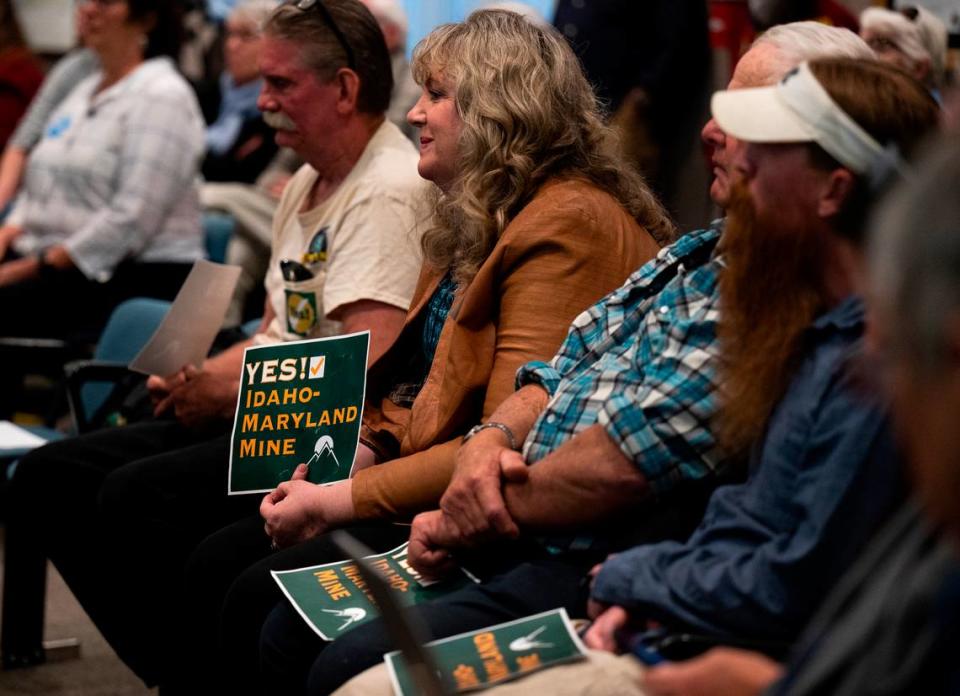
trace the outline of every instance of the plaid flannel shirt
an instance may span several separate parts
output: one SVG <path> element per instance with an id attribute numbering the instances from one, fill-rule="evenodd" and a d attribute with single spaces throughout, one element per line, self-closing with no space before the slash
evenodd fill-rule
<path id="1" fill-rule="evenodd" d="M 530 362 L 518 370 L 517 386 L 538 382 L 552 396 L 525 441 L 523 453 L 528 464 L 545 457 L 578 432 L 598 422 L 629 459 L 643 472 L 654 496 L 660 496 L 681 481 L 701 479 L 716 472 L 725 462 L 709 426 L 717 408 L 717 324 L 719 316 L 718 280 L 723 259 L 714 251 L 722 229 L 722 221 L 716 221 L 707 229 L 686 234 L 629 277 L 625 284 L 576 318 L 563 345 L 550 363 Z"/>

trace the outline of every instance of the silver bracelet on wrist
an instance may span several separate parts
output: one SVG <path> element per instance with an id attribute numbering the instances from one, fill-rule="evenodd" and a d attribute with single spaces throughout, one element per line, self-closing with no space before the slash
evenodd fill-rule
<path id="1" fill-rule="evenodd" d="M 512 431 L 507 425 L 499 422 L 490 421 L 473 426 L 466 434 L 463 439 L 462 443 L 465 443 L 481 431 L 486 429 L 493 428 L 500 430 L 507 438 L 511 450 L 519 451 L 519 446 L 517 440 Z"/>

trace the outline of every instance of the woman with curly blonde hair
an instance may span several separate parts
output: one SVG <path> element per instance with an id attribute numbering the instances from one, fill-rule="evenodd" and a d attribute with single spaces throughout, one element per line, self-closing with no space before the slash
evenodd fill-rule
<path id="1" fill-rule="evenodd" d="M 523 209 L 550 178 L 581 179 L 608 193 L 661 244 L 672 240 L 674 225 L 639 176 L 615 155 L 612 131 L 603 124 L 594 93 L 584 77 L 577 60 L 562 37 L 509 12 L 475 12 L 466 22 L 438 27 L 416 47 L 412 66 L 417 83 L 456 87 L 451 95 L 462 122 L 456 159 L 457 179 L 439 198 L 437 208 L 438 226 L 424 236 L 425 259 L 437 268 L 453 267 L 460 281 L 469 281 L 512 219 Z"/>
<path id="2" fill-rule="evenodd" d="M 363 440 L 388 465 L 364 470 L 353 481 L 353 503 L 360 519 L 407 516 L 433 506 L 449 480 L 455 452 L 467 427 L 482 421 L 513 389 L 513 374 L 526 361 L 552 358 L 574 316 L 617 286 L 674 236 L 674 224 L 642 180 L 617 157 L 612 131 L 603 124 L 595 96 L 567 42 L 549 27 L 536 26 L 515 12 L 477 11 L 464 22 L 437 27 L 415 49 L 412 68 L 424 94 L 407 116 L 420 130 L 420 175 L 436 184 L 433 227 L 423 235 L 424 271 L 406 326 L 416 327 L 434 298 L 448 288 L 455 297 L 423 385 L 407 412 L 396 413 L 397 400 L 382 391 L 367 407 Z M 402 336 L 371 376 L 398 375 L 397 364 L 410 354 L 411 346 Z M 380 382 L 393 388 L 398 381 L 389 377 Z"/>
<path id="3" fill-rule="evenodd" d="M 420 511 L 435 508 L 453 473 L 456 452 L 467 430 L 486 418 L 514 390 L 514 376 L 521 364 L 553 357 L 575 316 L 618 286 L 673 236 L 674 226 L 642 181 L 617 159 L 594 96 L 569 46 L 552 29 L 534 26 L 519 15 L 502 11 L 479 11 L 464 22 L 438 27 L 414 52 L 414 74 L 424 92 L 407 117 L 420 131 L 420 175 L 436 184 L 433 212 L 435 223 L 423 238 L 424 266 L 404 328 L 393 347 L 370 368 L 360 445 L 353 479 L 322 487 L 297 479 L 280 485 L 261 505 L 267 536 L 260 520 L 241 521 L 203 542 L 189 566 L 205 576 L 188 580 L 192 588 L 210 588 L 197 612 L 220 607 L 221 656 L 230 662 L 231 688 L 255 685 L 260 626 L 281 595 L 269 572 L 337 560 L 339 554 L 324 532 L 344 526 L 372 548 L 383 552 L 405 541 L 409 528 L 376 522 L 407 520 Z M 278 694 L 296 691 L 295 685 L 269 683 Z M 250 535 L 260 533 L 261 546 L 250 543 Z M 236 577 L 258 554 L 263 558 Z"/>

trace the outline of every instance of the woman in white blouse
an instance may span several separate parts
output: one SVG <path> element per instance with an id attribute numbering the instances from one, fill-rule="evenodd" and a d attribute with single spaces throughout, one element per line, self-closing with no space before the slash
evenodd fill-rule
<path id="1" fill-rule="evenodd" d="M 170 59 L 179 49 L 179 17 L 171 0 L 79 0 L 78 10 L 85 28 L 85 43 L 98 57 L 100 69 L 78 83 L 50 115 L 41 140 L 30 154 L 19 195 L 0 232 L 0 336 L 94 337 L 113 307 L 127 297 L 143 295 L 167 298 L 173 297 L 194 260 L 203 256 L 202 230 L 194 177 L 204 148 L 204 125 L 195 96 Z"/>

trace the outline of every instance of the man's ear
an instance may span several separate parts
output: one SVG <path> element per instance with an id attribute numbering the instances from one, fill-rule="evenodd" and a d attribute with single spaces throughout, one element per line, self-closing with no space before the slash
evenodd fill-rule
<path id="1" fill-rule="evenodd" d="M 822 188 L 818 203 L 817 214 L 823 219 L 835 217 L 843 209 L 843 205 L 852 194 L 856 181 L 853 173 L 846 169 L 838 167 L 829 172 Z"/>
<path id="2" fill-rule="evenodd" d="M 338 70 L 335 80 L 338 87 L 337 110 L 340 115 L 347 115 L 356 111 L 360 85 L 360 79 L 356 72 L 348 68 L 342 68 Z"/>

